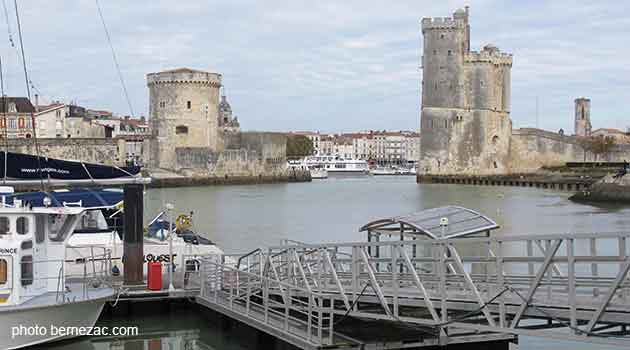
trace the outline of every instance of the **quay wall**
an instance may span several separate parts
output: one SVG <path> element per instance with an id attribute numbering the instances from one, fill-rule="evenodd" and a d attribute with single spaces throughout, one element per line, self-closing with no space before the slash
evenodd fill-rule
<path id="1" fill-rule="evenodd" d="M 260 132 L 230 133 L 225 140 L 225 149 L 217 151 L 204 147 L 186 147 L 176 148 L 176 171 L 189 176 L 226 177 L 271 177 L 284 176 L 287 171 L 286 162 L 286 136 L 280 133 Z"/>
<path id="2" fill-rule="evenodd" d="M 421 175 L 417 176 L 417 183 L 446 184 L 472 185 L 491 186 L 502 186 L 525 187 L 549 189 L 567 191 L 576 191 L 587 190 L 602 177 L 566 176 L 535 174 L 528 174 L 496 175 L 477 176 L 459 175 Z"/>
<path id="3" fill-rule="evenodd" d="M 298 171 L 286 171 L 282 173 L 278 173 L 273 175 L 261 175 L 256 176 L 242 175 L 230 175 L 226 174 L 222 176 L 195 176 L 183 177 L 185 176 L 166 178 L 153 178 L 148 187 L 156 188 L 177 187 L 200 186 L 225 185 L 267 184 L 274 183 L 311 182 L 310 172 L 297 170 Z"/>
<path id="4" fill-rule="evenodd" d="M 121 138 L 37 138 L 37 144 L 39 147 L 39 154 L 45 157 L 58 158 L 68 160 L 75 160 L 92 163 L 99 163 L 109 165 L 123 166 L 126 159 L 126 140 Z M 35 155 L 37 154 L 36 146 L 34 139 L 9 139 L 1 143 L 8 142 L 8 151 L 12 152 Z"/>
<path id="5" fill-rule="evenodd" d="M 538 171 L 542 166 L 561 166 L 568 162 L 575 162 L 586 161 L 589 154 L 584 149 L 576 137 L 562 135 L 538 129 L 518 129 L 513 131 L 510 146 L 510 164 L 508 173 L 525 173 Z"/>

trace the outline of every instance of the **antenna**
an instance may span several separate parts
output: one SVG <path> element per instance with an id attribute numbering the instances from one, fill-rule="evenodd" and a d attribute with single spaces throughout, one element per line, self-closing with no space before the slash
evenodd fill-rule
<path id="1" fill-rule="evenodd" d="M 535 101 L 535 108 L 536 124 L 536 128 L 539 128 L 539 100 L 538 96 L 536 96 Z"/>

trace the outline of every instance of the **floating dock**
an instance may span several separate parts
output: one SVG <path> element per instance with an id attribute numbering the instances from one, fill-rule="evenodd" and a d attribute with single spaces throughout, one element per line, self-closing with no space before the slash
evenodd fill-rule
<path id="1" fill-rule="evenodd" d="M 627 243 L 630 234 L 587 234 L 489 238 L 485 237 L 458 239 L 319 244 L 291 244 L 274 247 L 248 255 L 236 267 L 205 259 L 201 264 L 200 277 L 202 285 L 197 303 L 303 349 L 361 348 L 384 349 L 415 347 L 433 347 L 486 343 L 493 348 L 504 349 L 519 335 L 538 336 L 613 345 L 630 346 L 628 331 L 630 324 L 630 261 Z"/>

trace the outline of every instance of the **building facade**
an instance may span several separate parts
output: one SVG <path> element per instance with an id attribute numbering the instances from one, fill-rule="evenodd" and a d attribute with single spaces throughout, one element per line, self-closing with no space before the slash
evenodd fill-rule
<path id="1" fill-rule="evenodd" d="M 106 126 L 99 123 L 94 119 L 88 116 L 84 107 L 61 103 L 58 102 L 48 105 L 37 106 L 37 112 L 35 113 L 37 136 L 39 138 L 98 138 L 113 137 Z"/>
<path id="2" fill-rule="evenodd" d="M 33 135 L 32 119 L 35 111 L 34 107 L 28 99 L 24 97 L 4 97 L 0 97 L 0 138 L 31 138 Z"/>
<path id="3" fill-rule="evenodd" d="M 314 145 L 314 155 L 327 156 L 336 156 L 346 158 L 352 158 L 369 161 L 374 164 L 386 166 L 389 165 L 405 165 L 409 163 L 415 163 L 419 160 L 420 138 L 420 133 L 413 131 L 365 131 L 352 133 L 330 134 L 321 134 L 318 132 L 312 132 L 304 131 L 291 133 L 307 136 Z"/>
<path id="4" fill-rule="evenodd" d="M 158 168 L 177 169 L 177 149 L 186 149 L 200 153 L 208 153 L 218 150 L 219 92 L 221 85 L 221 74 L 183 68 L 147 74 L 147 83 L 149 90 L 149 107 L 152 135 L 151 153 L 152 167 Z"/>
<path id="5" fill-rule="evenodd" d="M 470 36 L 469 13 L 468 8 L 457 10 L 450 18 L 423 18 L 422 23 L 422 32 L 424 39 L 422 62 L 423 71 L 421 121 L 421 149 L 419 172 L 426 174 L 456 174 L 463 171 L 479 173 L 500 173 L 507 169 L 509 162 L 508 156 L 512 125 L 510 118 L 510 95 L 512 56 L 501 52 L 494 45 L 487 45 L 479 52 L 470 50 Z"/>

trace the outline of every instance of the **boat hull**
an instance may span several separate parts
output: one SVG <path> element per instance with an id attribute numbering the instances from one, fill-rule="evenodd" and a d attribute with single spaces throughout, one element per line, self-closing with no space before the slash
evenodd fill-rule
<path id="1" fill-rule="evenodd" d="M 0 349 L 19 349 L 39 344 L 73 338 L 78 335 L 71 335 L 59 334 L 60 326 L 67 330 L 71 327 L 93 327 L 101 313 L 105 303 L 109 297 L 57 304 L 38 307 L 16 308 L 4 312 L 0 307 Z M 14 327 L 27 327 L 22 330 L 38 330 L 31 335 L 27 334 L 12 335 Z"/>

